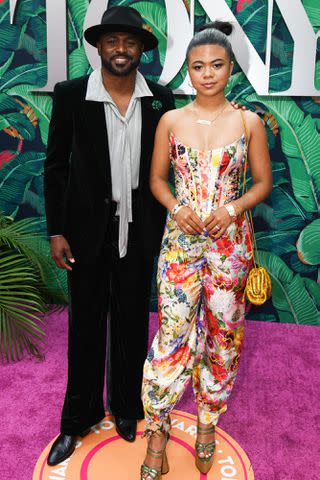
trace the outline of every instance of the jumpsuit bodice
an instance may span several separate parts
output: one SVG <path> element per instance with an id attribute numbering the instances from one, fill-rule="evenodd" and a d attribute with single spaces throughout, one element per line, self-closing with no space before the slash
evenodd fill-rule
<path id="1" fill-rule="evenodd" d="M 237 140 L 229 144 L 222 147 L 208 150 L 201 150 L 185 145 L 176 137 L 171 132 L 170 139 L 170 157 L 174 172 L 175 182 L 176 197 L 179 202 L 189 205 L 196 213 L 203 220 L 215 209 L 238 198 L 240 193 L 240 184 L 242 179 L 245 156 L 246 143 L 244 134 Z"/>

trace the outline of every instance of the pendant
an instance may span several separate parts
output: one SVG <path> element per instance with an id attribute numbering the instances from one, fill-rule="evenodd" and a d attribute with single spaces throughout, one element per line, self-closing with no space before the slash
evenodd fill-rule
<path id="1" fill-rule="evenodd" d="M 203 119 L 199 119 L 195 122 L 198 124 L 209 126 L 210 126 L 212 122 L 208 120 Z"/>

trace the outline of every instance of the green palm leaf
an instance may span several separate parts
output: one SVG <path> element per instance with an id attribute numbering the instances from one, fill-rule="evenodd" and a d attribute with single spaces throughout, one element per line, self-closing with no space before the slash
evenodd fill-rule
<path id="1" fill-rule="evenodd" d="M 5 93 L 0 93 L 0 113 L 7 113 L 13 110 L 17 111 L 21 110 L 21 106 L 12 98 L 7 94 Z"/>
<path id="2" fill-rule="evenodd" d="M 83 26 L 86 14 L 89 4 L 89 0 L 78 0 L 76 1 L 68 2 L 68 38 L 69 42 L 76 42 L 77 48 L 81 47 L 82 43 Z"/>
<path id="3" fill-rule="evenodd" d="M 260 254 L 261 264 L 267 268 L 272 280 L 272 303 L 277 310 L 279 316 L 280 322 L 301 324 L 320 325 L 320 302 L 311 295 L 305 285 L 304 279 L 298 274 L 294 274 L 292 271 L 280 257 L 270 252 L 262 252 Z"/>
<path id="4" fill-rule="evenodd" d="M 38 15 L 30 18 L 28 22 L 28 32 L 35 42 L 32 49 L 34 55 L 38 49 L 37 56 L 42 54 L 38 51 L 43 51 L 47 48 L 46 27 L 46 23 L 45 19 L 40 16 L 40 9 L 37 10 Z M 44 60 L 39 60 L 42 61 Z"/>
<path id="5" fill-rule="evenodd" d="M 14 56 L 14 52 L 12 52 L 8 57 L 6 61 L 1 65 L 0 70 L 0 78 L 2 77 L 10 66 L 13 60 Z"/>
<path id="6" fill-rule="evenodd" d="M 320 137 L 315 124 L 314 119 L 310 116 L 305 117 L 303 113 L 292 99 L 285 97 L 260 97 L 253 93 L 246 99 L 250 102 L 262 103 L 267 109 L 273 113 L 280 126 L 280 133 L 283 153 L 286 155 L 290 172 L 292 186 L 296 199 L 307 212 L 317 212 L 320 208 L 320 164 L 319 160 L 320 142 Z"/>
<path id="7" fill-rule="evenodd" d="M 294 251 L 296 251 L 295 244 L 300 232 L 299 230 L 293 230 L 291 231 L 269 231 L 257 232 L 256 236 L 258 248 L 267 251 L 271 251 L 277 255 L 281 256 L 282 255 Z"/>
<path id="8" fill-rule="evenodd" d="M 19 41 L 20 35 L 20 28 L 14 25 L 9 25 L 9 13 L 6 17 L 7 23 L 6 23 L 0 19 L 0 28 L 1 26 L 0 35 L 0 49 L 4 49 L 6 50 L 13 51 L 17 49 Z"/>
<path id="9" fill-rule="evenodd" d="M 3 245 L 24 255 L 28 260 L 40 277 L 42 282 L 39 288 L 47 303 L 63 304 L 67 303 L 67 281 L 65 272 L 56 267 L 50 255 L 50 245 L 46 239 L 45 228 L 45 220 L 42 218 L 28 218 L 13 222 L 0 215 L 0 219 L 2 219 L 2 225 L 0 222 L 0 246 Z"/>
<path id="10" fill-rule="evenodd" d="M 19 155 L 9 163 L 3 166 L 0 172 L 0 189 L 1 193 L 0 200 L 0 210 L 15 217 L 20 205 L 23 202 L 24 194 L 29 188 L 34 176 L 42 174 L 43 168 L 43 164 L 45 157 L 45 153 L 33 152 L 32 151 Z"/>
<path id="11" fill-rule="evenodd" d="M 319 29 L 320 25 L 320 15 L 319 4 L 318 0 L 302 0 L 303 5 L 307 13 L 309 19 L 311 23 L 315 30 L 316 31 Z"/>
<path id="12" fill-rule="evenodd" d="M 142 1 L 134 3 L 130 6 L 137 10 L 152 29 L 154 35 L 157 37 L 159 44 L 158 46 L 160 58 L 160 62 L 163 67 L 165 59 L 167 44 L 167 25 L 166 10 L 163 6 L 153 2 Z"/>
<path id="13" fill-rule="evenodd" d="M 266 2 L 262 2 L 259 0 L 253 0 L 249 5 L 237 14 L 237 20 L 240 24 L 253 45 L 260 54 L 265 51 L 266 39 L 267 27 L 268 7 Z"/>
<path id="14" fill-rule="evenodd" d="M 35 127 L 27 116 L 22 113 L 14 112 L 12 113 L 8 113 L 4 116 L 0 115 L 0 131 L 4 128 L 13 127 L 22 137 L 24 139 L 29 141 L 34 140 L 35 136 Z M 20 107 L 21 110 L 21 106 Z"/>
<path id="15" fill-rule="evenodd" d="M 298 253 L 300 260 L 304 263 L 312 265 L 320 265 L 320 251 L 319 247 L 320 231 L 320 219 L 316 219 L 302 230 L 298 239 L 297 246 Z"/>
<path id="16" fill-rule="evenodd" d="M 308 222 L 312 218 L 312 214 L 306 212 L 296 200 L 292 194 L 289 189 L 284 186 L 275 186 L 272 191 L 271 197 L 273 206 L 274 214 L 275 217 L 278 221 L 278 225 L 277 229 L 285 230 L 289 230 L 301 228 L 304 228 Z"/>
<path id="17" fill-rule="evenodd" d="M 37 343 L 43 340 L 44 333 L 39 324 L 43 323 L 43 315 L 47 309 L 36 287 L 37 283 L 37 279 L 35 273 L 25 257 L 15 252 L 5 251 L 0 251 L 0 355 L 5 357 L 7 361 L 20 359 L 24 350 L 32 354 L 39 354 Z"/>
<path id="18" fill-rule="evenodd" d="M 37 39 L 33 38 L 33 37 L 26 33 L 22 35 L 19 43 L 19 50 L 23 50 L 27 52 L 30 56 L 32 56 L 35 61 L 44 63 L 45 61 L 46 63 L 47 58 L 46 54 L 43 49 L 39 49 L 38 43 Z"/>
<path id="19" fill-rule="evenodd" d="M 71 78 L 76 78 L 80 76 L 86 75 L 92 71 L 91 65 L 90 65 L 86 55 L 83 45 L 81 47 L 74 49 L 72 53 L 69 56 L 69 60 L 68 64 L 69 72 L 68 78 L 73 79 Z"/>
<path id="20" fill-rule="evenodd" d="M 0 90 L 7 90 L 21 84 L 36 85 L 39 87 L 43 86 L 45 84 L 47 77 L 47 65 L 43 63 L 34 63 L 20 66 L 6 72 L 0 80 Z"/>
<path id="21" fill-rule="evenodd" d="M 31 106 L 39 120 L 39 126 L 42 142 L 46 145 L 48 136 L 50 119 L 52 110 L 52 98 L 47 94 L 40 92 L 32 92 L 31 90 L 37 87 L 34 85 L 30 86 L 24 85 L 16 85 L 15 87 L 8 89 L 6 93 L 9 95 L 14 96 L 21 98 L 24 102 Z"/>

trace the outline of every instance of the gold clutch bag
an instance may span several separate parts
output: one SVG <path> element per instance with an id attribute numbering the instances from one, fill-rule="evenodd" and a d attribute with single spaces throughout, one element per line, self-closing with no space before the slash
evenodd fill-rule
<path id="1" fill-rule="evenodd" d="M 251 210 L 249 212 L 249 218 L 248 222 L 250 225 L 250 240 L 253 256 L 253 261 L 254 265 L 251 269 L 248 275 L 244 292 L 244 296 L 248 299 L 249 302 L 255 305 L 262 305 L 272 296 L 272 284 L 270 276 L 266 268 L 261 266 L 255 235 Z M 241 111 L 244 126 L 246 142 L 244 170 L 243 189 L 242 194 L 244 194 L 246 190 L 246 183 L 247 159 L 248 141 L 246 124 L 243 112 Z"/>
<path id="2" fill-rule="evenodd" d="M 267 301 L 271 296 L 272 290 L 272 286 L 270 277 L 266 268 L 262 267 L 253 267 L 250 271 L 246 282 L 245 295 L 250 302 L 255 305 L 261 305 Z"/>

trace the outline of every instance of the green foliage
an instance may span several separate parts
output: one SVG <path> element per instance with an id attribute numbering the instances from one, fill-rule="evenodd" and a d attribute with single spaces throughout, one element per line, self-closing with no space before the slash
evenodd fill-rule
<path id="1" fill-rule="evenodd" d="M 226 89 L 227 99 L 236 101 L 257 112 L 263 118 L 270 115 L 280 128 L 277 135 L 269 120 L 266 124 L 272 164 L 274 187 L 270 199 L 255 208 L 254 215 L 258 243 L 263 261 L 270 271 L 273 282 L 273 295 L 268 305 L 257 310 L 257 317 L 269 321 L 320 324 L 319 261 L 319 250 L 317 243 L 319 236 L 320 168 L 319 156 L 320 146 L 320 104 L 317 98 L 262 97 L 257 95 L 241 69 L 237 65 Z M 4 240 L 6 235 L 15 237 L 19 221 L 2 228 L 2 243 L 10 252 L 1 253 L 0 264 L 6 272 L 8 262 L 15 262 L 23 286 L 22 262 L 26 259 L 31 270 L 24 273 L 41 279 L 41 297 L 56 303 L 66 302 L 66 275 L 53 266 L 45 233 L 42 171 L 52 106 L 51 95 L 31 91 L 45 84 L 47 75 L 46 54 L 46 16 L 44 0 L 24 0 L 18 2 L 14 25 L 9 24 L 8 2 L 0 3 L 0 134 L 5 146 L 4 152 L 0 154 L 0 209 L 15 218 L 35 217 L 39 224 L 20 224 L 30 231 L 39 233 L 19 236 L 19 246 Z M 130 5 L 138 10 L 159 40 L 159 49 L 142 55 L 142 71 L 150 79 L 157 80 L 164 64 L 167 45 L 167 20 L 164 0 L 110 0 L 109 5 Z M 282 91 L 290 86 L 293 42 L 277 6 L 275 4 L 272 27 L 273 35 L 270 80 L 270 91 Z M 90 73 L 91 69 L 83 45 L 83 26 L 89 0 L 67 0 L 68 39 L 68 78 L 73 78 Z M 249 3 L 232 0 L 226 0 L 229 6 L 263 60 L 266 48 L 267 2 L 263 0 L 253 0 Z M 319 0 L 301 0 L 315 31 L 320 29 Z M 209 20 L 199 1 L 195 0 L 195 29 Z M 177 88 L 185 78 L 187 71 L 185 64 L 169 85 L 173 89 Z M 0 312 L 0 333 L 5 331 L 7 346 L 12 331 Z M 179 108 L 192 100 L 192 96 L 177 96 L 175 105 Z M 320 59 L 316 65 L 316 85 L 320 90 Z M 41 268 L 35 264 L 37 256 L 41 259 Z M 6 255 L 17 255 L 12 260 L 7 260 Z M 153 298 L 155 307 L 155 289 L 153 284 Z M 190 1 L 185 1 L 186 8 L 190 8 Z"/>
<path id="2" fill-rule="evenodd" d="M 44 322 L 44 315 L 49 309 L 48 304 L 53 301 L 66 302 L 66 286 L 59 272 L 58 275 L 49 254 L 48 246 L 41 233 L 43 220 L 33 219 L 24 219 L 16 222 L 0 213 L 0 356 L 8 361 L 20 359 L 25 351 L 30 354 L 40 356 L 38 345 L 43 339 L 44 333 L 42 326 Z"/>
<path id="3" fill-rule="evenodd" d="M 45 152 L 32 152 L 30 151 L 20 155 L 4 166 L 1 171 L 0 188 L 1 192 L 0 201 L 0 210 L 4 211 L 6 214 L 14 217 L 16 214 L 20 205 L 23 201 L 25 193 L 28 189 L 35 175 L 40 175 L 45 157 Z"/>
<path id="4" fill-rule="evenodd" d="M 142 16 L 147 23 L 151 27 L 153 34 L 157 37 L 159 44 L 158 48 L 159 50 L 160 60 L 162 67 L 164 64 L 167 45 L 167 26 L 166 9 L 162 5 L 152 2 L 142 1 L 131 4 L 131 6 L 137 10 Z"/>
<path id="5" fill-rule="evenodd" d="M 261 252 L 261 264 L 267 268 L 271 276 L 272 282 L 272 302 L 278 313 L 280 322 L 315 325 L 319 324 L 320 312 L 320 286 L 313 288 L 311 293 L 307 288 L 303 277 L 298 274 L 294 274 L 292 271 L 280 257 L 271 252 Z"/>
<path id="6" fill-rule="evenodd" d="M 38 355 L 39 351 L 35 343 L 40 341 L 44 338 L 44 333 L 39 324 L 43 323 L 42 317 L 46 310 L 45 305 L 37 289 L 37 279 L 31 266 L 27 263 L 25 258 L 19 254 L 6 251 L 0 251 L 0 355 L 8 361 L 13 360 L 19 360 L 22 356 L 24 350 L 32 354 Z"/>
<path id="7" fill-rule="evenodd" d="M 304 228 L 300 234 L 297 244 L 297 248 L 299 256 L 302 262 L 307 264 L 314 265 L 320 265 L 320 250 L 319 246 L 320 232 L 320 219 L 316 219 L 311 223 Z"/>

